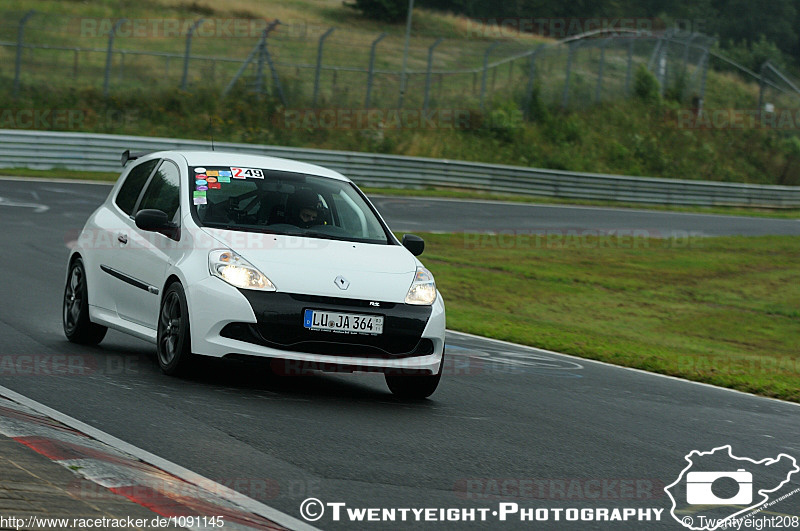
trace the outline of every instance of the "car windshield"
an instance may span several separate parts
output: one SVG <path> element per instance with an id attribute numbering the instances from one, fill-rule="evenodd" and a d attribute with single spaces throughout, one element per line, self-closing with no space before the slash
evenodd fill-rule
<path id="1" fill-rule="evenodd" d="M 313 175 L 256 168 L 209 166 L 190 167 L 193 210 L 201 226 L 231 230 L 269 233 L 384 244 L 389 244 L 387 232 L 373 211 L 352 183 Z"/>

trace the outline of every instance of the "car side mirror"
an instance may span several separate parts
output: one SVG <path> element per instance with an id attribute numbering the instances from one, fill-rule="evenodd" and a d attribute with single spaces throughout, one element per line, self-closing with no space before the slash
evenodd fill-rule
<path id="1" fill-rule="evenodd" d="M 170 222 L 166 213 L 160 210 L 154 209 L 146 209 L 138 211 L 134 219 L 135 223 L 138 228 L 145 231 L 158 232 L 165 230 L 174 228 Z"/>
<path id="2" fill-rule="evenodd" d="M 419 256 L 423 253 L 424 249 L 424 242 L 423 238 L 413 234 L 404 234 L 402 240 L 402 245 L 407 249 L 415 256 Z"/>

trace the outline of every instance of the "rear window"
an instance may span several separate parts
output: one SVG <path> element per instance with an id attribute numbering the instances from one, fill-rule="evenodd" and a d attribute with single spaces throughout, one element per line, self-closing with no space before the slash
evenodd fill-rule
<path id="1" fill-rule="evenodd" d="M 313 175 L 256 168 L 200 166 L 190 168 L 192 179 L 192 207 L 197 220 L 204 226 L 236 230 L 386 244 L 390 243 L 387 231 L 372 209 L 352 183 Z"/>

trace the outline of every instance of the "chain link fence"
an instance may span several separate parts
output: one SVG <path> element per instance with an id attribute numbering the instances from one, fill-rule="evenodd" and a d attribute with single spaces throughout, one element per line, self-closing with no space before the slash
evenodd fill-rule
<path id="1" fill-rule="evenodd" d="M 403 40 L 400 36 L 292 23 L 276 23 L 259 19 L 146 19 L 70 18 L 32 12 L 9 12 L 0 19 L 0 90 L 18 93 L 28 87 L 101 88 L 107 96 L 121 91 L 213 88 L 223 96 L 236 87 L 278 99 L 288 109 L 396 109 L 401 102 L 406 109 L 482 109 L 510 103 L 527 114 L 536 98 L 543 105 L 572 109 L 631 97 L 634 90 L 637 69 L 643 64 L 659 81 L 661 94 L 697 110 L 705 105 L 709 69 L 751 82 L 735 104 L 742 108 L 757 109 L 796 106 L 800 88 L 774 65 L 766 64 L 756 73 L 723 57 L 715 50 L 712 38 L 694 33 L 599 32 L 558 41 L 543 40 L 529 34 L 498 40 L 486 38 L 413 39 L 409 51 L 406 92 L 400 97 Z"/>

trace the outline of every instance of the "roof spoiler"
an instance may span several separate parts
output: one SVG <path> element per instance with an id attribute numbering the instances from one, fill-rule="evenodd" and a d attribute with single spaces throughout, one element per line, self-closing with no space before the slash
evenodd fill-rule
<path id="1" fill-rule="evenodd" d="M 124 166 L 126 165 L 128 161 L 135 160 L 152 152 L 153 151 L 131 152 L 128 150 L 124 150 L 121 156 L 121 165 Z"/>

